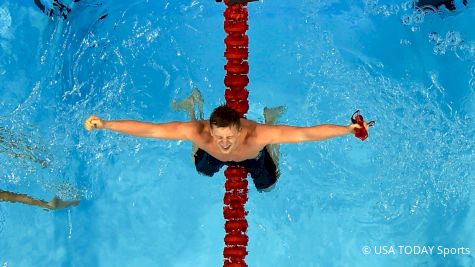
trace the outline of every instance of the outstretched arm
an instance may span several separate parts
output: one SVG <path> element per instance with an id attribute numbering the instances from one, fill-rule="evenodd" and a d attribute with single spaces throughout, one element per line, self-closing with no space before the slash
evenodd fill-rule
<path id="1" fill-rule="evenodd" d="M 341 136 L 353 133 L 355 128 L 360 128 L 359 124 L 352 124 L 348 126 L 335 125 L 331 124 L 324 124 L 308 127 L 301 127 L 282 125 L 277 125 L 273 126 L 269 125 L 259 125 L 260 130 L 257 130 L 259 136 L 258 139 L 267 144 L 292 143 L 296 143 L 310 141 L 318 141 Z"/>
<path id="2" fill-rule="evenodd" d="M 96 116 L 90 116 L 84 123 L 85 128 L 89 131 L 93 129 L 106 129 L 140 137 L 144 137 L 164 139 L 186 140 L 190 140 L 193 134 L 198 129 L 198 123 L 194 121 L 188 122 L 181 122 L 155 123 L 144 122 L 129 120 L 117 120 L 109 121 L 103 120 Z"/>

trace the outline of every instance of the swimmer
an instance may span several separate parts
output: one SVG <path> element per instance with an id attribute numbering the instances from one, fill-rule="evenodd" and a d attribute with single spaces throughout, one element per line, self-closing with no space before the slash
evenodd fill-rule
<path id="1" fill-rule="evenodd" d="M 225 165 L 239 165 L 247 168 L 253 179 L 255 186 L 259 192 L 268 191 L 273 188 L 279 176 L 278 165 L 278 145 L 286 143 L 297 143 L 311 141 L 318 141 L 342 136 L 353 133 L 356 128 L 362 128 L 357 124 L 351 124 L 347 126 L 328 124 L 317 125 L 309 127 L 302 127 L 283 125 L 274 125 L 277 118 L 284 110 L 283 106 L 264 110 L 265 123 L 263 124 L 242 118 L 232 109 L 224 105 L 215 108 L 208 120 L 196 119 L 194 110 L 197 106 L 199 112 L 202 107 L 202 97 L 197 89 L 193 89 L 192 94 L 184 100 L 172 103 L 174 108 L 186 110 L 190 117 L 191 121 L 185 122 L 176 121 L 163 123 L 153 123 L 128 120 L 115 120 L 107 121 L 93 115 L 87 118 L 83 124 L 87 131 L 105 129 L 139 137 L 175 140 L 187 140 L 192 142 L 193 146 L 192 155 L 196 169 L 200 173 L 211 177 Z M 369 127 L 365 122 L 364 126 L 367 130 Z"/>
<path id="2" fill-rule="evenodd" d="M 5 191 L 0 190 L 0 202 L 3 201 L 15 203 L 21 203 L 29 205 L 41 207 L 48 210 L 55 210 L 67 208 L 76 206 L 79 204 L 79 200 L 68 201 L 64 201 L 57 197 L 55 197 L 49 202 L 33 198 L 25 194 L 21 194 Z"/>
<path id="3" fill-rule="evenodd" d="M 416 7 L 420 8 L 424 10 L 434 10 L 434 9 L 438 10 L 441 6 L 445 6 L 449 11 L 455 11 L 456 7 L 454 3 L 454 0 L 418 0 L 416 3 Z M 462 0 L 463 5 L 467 6 L 467 0 Z"/>

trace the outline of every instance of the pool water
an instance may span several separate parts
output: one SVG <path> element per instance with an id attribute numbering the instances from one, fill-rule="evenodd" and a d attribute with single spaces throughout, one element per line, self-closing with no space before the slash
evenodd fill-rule
<path id="1" fill-rule="evenodd" d="M 424 12 L 413 8 L 411 2 L 365 0 L 361 1 L 320 1 L 314 0 L 262 1 L 249 3 L 249 119 L 263 122 L 262 108 L 284 105 L 286 109 L 278 123 L 305 126 L 327 123 L 346 125 L 355 109 L 360 109 L 365 118 L 377 121 L 366 142 L 347 136 L 320 142 L 282 145 L 280 163 L 281 176 L 273 192 L 260 193 L 251 185 L 247 204 L 250 239 L 246 261 L 249 266 L 475 266 L 474 186 L 475 172 L 475 51 L 474 4 L 471 0 L 466 7 L 456 0 L 457 11 Z M 223 266 L 224 227 L 222 209 L 224 178 L 223 171 L 211 178 L 197 174 L 191 160 L 190 142 L 140 139 L 105 131 L 86 132 L 81 124 L 92 113 L 107 119 L 129 119 L 159 122 L 188 120 L 186 113 L 173 111 L 169 103 L 185 98 L 196 86 L 203 94 L 205 117 L 224 100 L 224 56 L 223 3 L 193 0 L 163 1 L 63 1 L 72 8 L 67 20 L 42 14 L 32 1 L 0 1 L 0 189 L 49 200 L 56 195 L 66 199 L 81 198 L 80 205 L 70 209 L 48 212 L 36 207 L 5 202 L 0 203 L 0 266 Z"/>

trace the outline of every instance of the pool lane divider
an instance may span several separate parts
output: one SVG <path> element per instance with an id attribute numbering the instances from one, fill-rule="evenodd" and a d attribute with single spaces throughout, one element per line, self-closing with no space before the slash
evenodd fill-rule
<path id="1" fill-rule="evenodd" d="M 248 74 L 249 70 L 248 57 L 248 37 L 246 34 L 248 27 L 248 11 L 246 7 L 247 3 L 230 5 L 230 0 L 225 0 L 226 8 L 224 12 L 224 29 L 226 33 L 224 55 L 227 61 L 224 67 L 226 72 L 224 80 L 226 105 L 238 112 L 241 118 L 244 118 L 249 108 L 248 97 L 249 93 L 246 87 L 249 83 Z M 247 182 L 248 170 L 238 165 L 228 165 L 224 173 L 226 178 L 225 185 L 225 192 L 223 200 L 223 214 L 225 221 L 225 235 L 224 240 L 225 244 L 223 252 L 224 260 L 223 267 L 247 267 L 245 259 L 248 253 L 247 248 L 249 239 L 247 235 L 248 223 L 245 216 L 249 213 L 245 209 L 245 205 L 248 199 L 248 180 Z"/>

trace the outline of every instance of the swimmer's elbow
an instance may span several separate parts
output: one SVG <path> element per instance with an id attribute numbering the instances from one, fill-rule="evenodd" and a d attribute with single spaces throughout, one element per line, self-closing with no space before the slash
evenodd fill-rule
<path id="1" fill-rule="evenodd" d="M 168 123 L 156 124 L 151 135 L 154 138 L 160 139 L 177 140 L 190 140 L 192 132 L 194 131 L 194 126 L 186 122 L 170 122 Z"/>
<path id="2" fill-rule="evenodd" d="M 297 143 L 301 142 L 308 141 L 309 136 L 306 132 L 304 127 L 299 127 L 283 125 L 272 126 L 272 127 L 269 131 L 269 136 L 268 141 L 269 139 L 270 144 L 291 143 Z"/>

